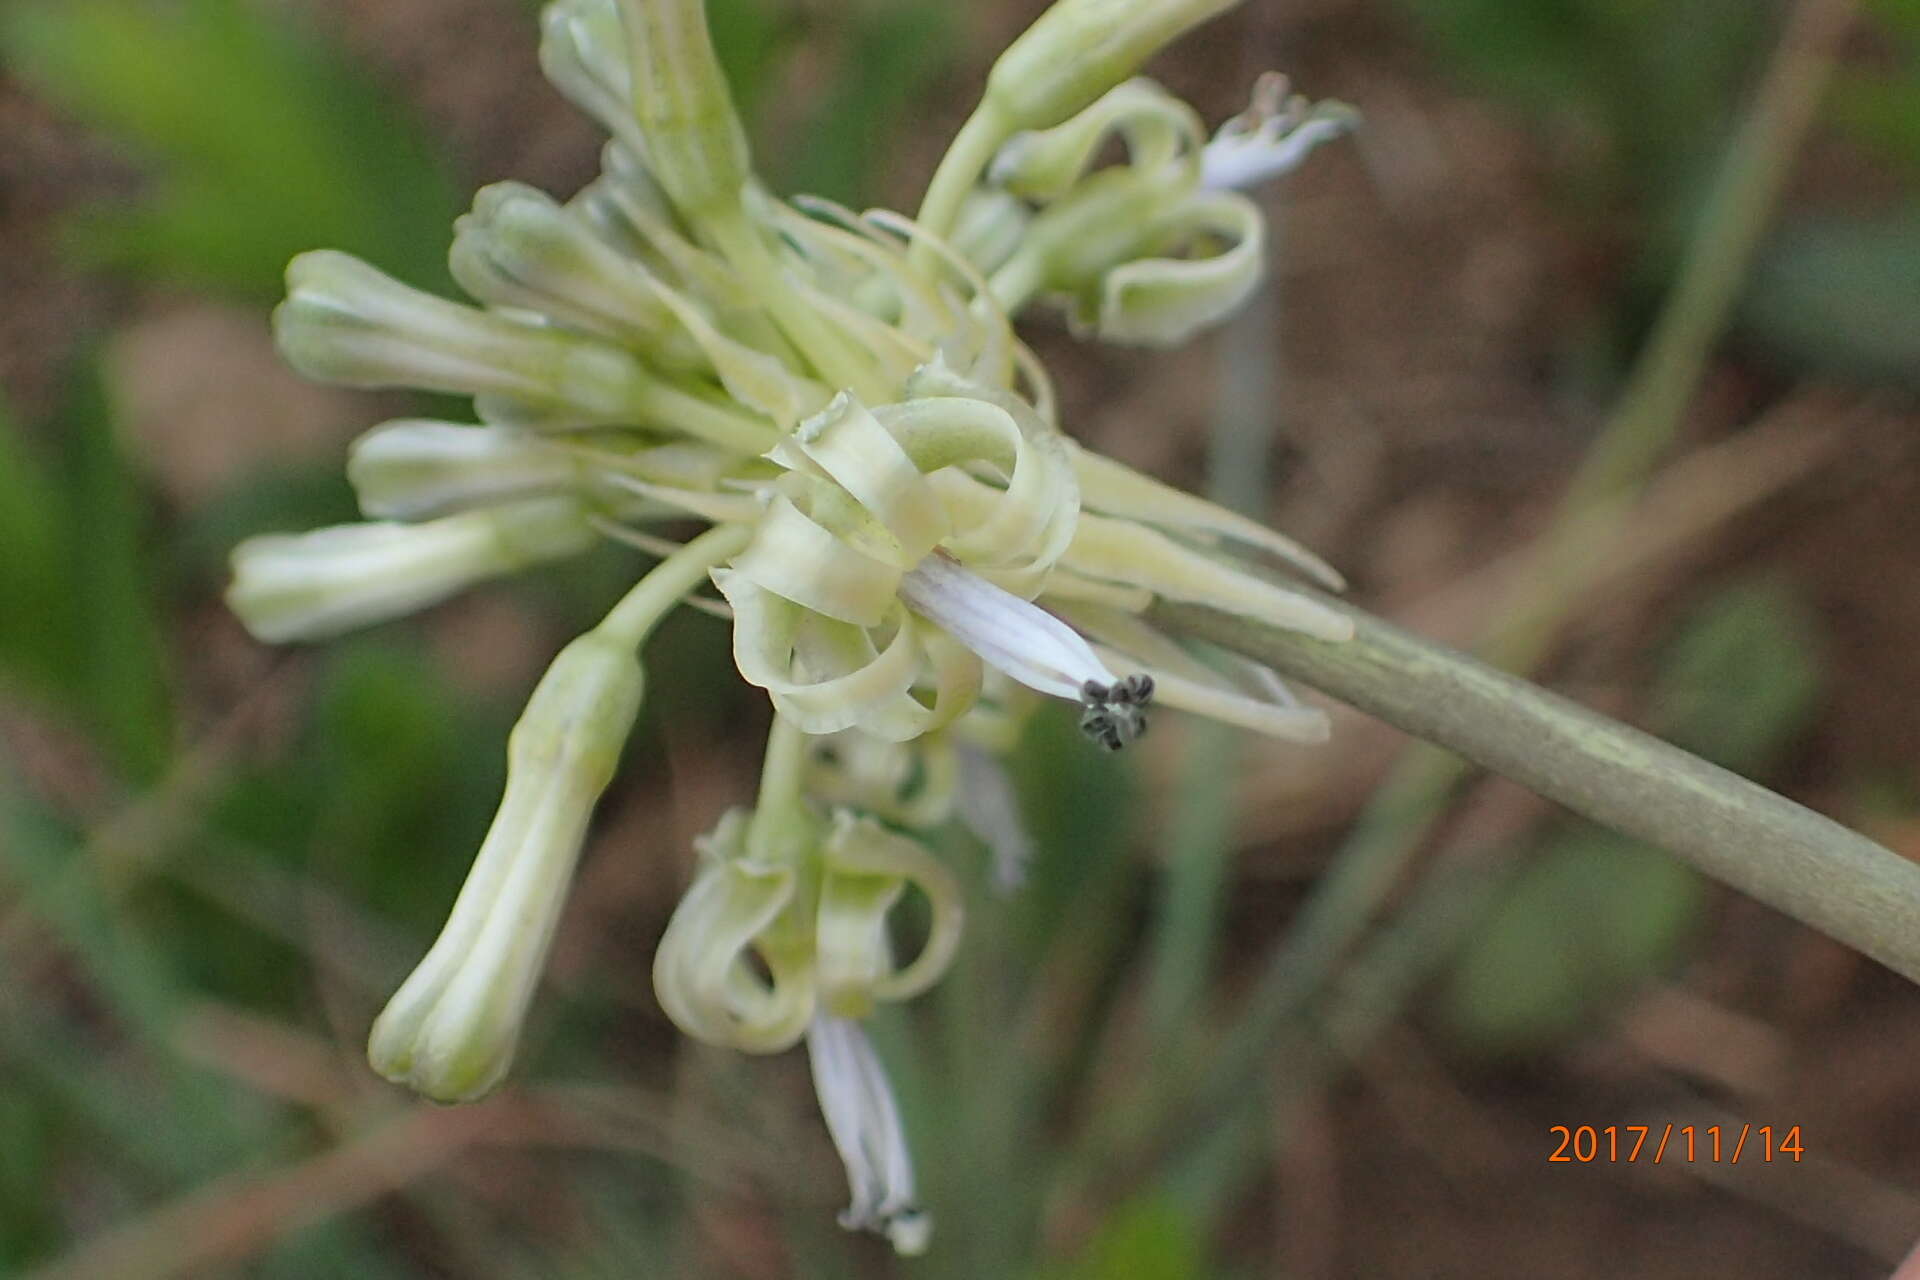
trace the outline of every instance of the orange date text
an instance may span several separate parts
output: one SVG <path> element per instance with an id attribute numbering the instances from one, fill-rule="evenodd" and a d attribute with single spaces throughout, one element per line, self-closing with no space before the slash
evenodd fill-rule
<path id="1" fill-rule="evenodd" d="M 1785 1162 L 1800 1163 L 1805 1152 L 1800 1126 L 1696 1124 L 1550 1126 L 1548 1163 L 1613 1164 L 1644 1162 L 1657 1165 L 1669 1161 L 1736 1165 L 1743 1161 L 1764 1163 Z"/>

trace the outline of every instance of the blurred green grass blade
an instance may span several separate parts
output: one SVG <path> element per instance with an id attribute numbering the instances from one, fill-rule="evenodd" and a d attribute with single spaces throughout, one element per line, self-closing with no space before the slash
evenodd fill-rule
<path id="1" fill-rule="evenodd" d="M 96 1122 L 140 1131 L 140 1137 L 116 1130 L 116 1138 L 150 1148 L 172 1147 L 181 1174 L 207 1174 L 258 1148 L 263 1109 L 239 1105 L 235 1092 L 178 1057 L 171 1038 L 189 998 L 164 954 L 152 947 L 127 914 L 111 909 L 94 867 L 78 861 L 90 856 L 73 833 L 21 796 L 0 785 L 0 878 L 20 890 L 10 901 L 10 912 L 25 911 L 40 920 L 59 940 L 91 994 L 119 1031 L 144 1050 L 144 1084 L 136 1090 L 122 1082 L 97 1084 L 89 1111 Z M 73 1079 L 76 1089 L 100 1076 L 87 1048 L 60 1043 L 71 1030 L 50 1025 L 43 1036 L 8 1037 L 11 1053 L 29 1050 L 45 1055 L 48 1068 L 73 1060 L 87 1067 Z"/>
<path id="2" fill-rule="evenodd" d="M 1696 177 L 1717 147 L 1772 20 L 1770 7 L 1743 0 L 1695 0 L 1681 21 L 1657 0 L 1400 0 L 1437 49 L 1466 79 L 1514 106 L 1551 137 L 1571 163 L 1565 175 L 1574 193 L 1605 208 L 1625 197 L 1641 205 L 1655 241 L 1672 242 L 1655 256 L 1665 259 L 1680 244 L 1688 212 L 1705 194 Z"/>
<path id="3" fill-rule="evenodd" d="M 1137 787 L 1130 761 L 1123 755 L 1108 755 L 1078 732 L 1071 711 L 1051 702 L 1037 709 L 1006 767 L 1015 786 L 1021 815 L 1033 840 L 1034 858 L 1015 906 L 1024 919 L 1019 931 L 1035 947 L 1045 947 L 1073 900 L 1094 896 L 1131 869 L 1125 854 L 1137 819 Z"/>
<path id="4" fill-rule="evenodd" d="M 0 1006 L 0 1057 L 10 1068 L 8 1093 L 27 1099 L 43 1114 L 63 1116 L 70 1137 L 96 1137 L 113 1149 L 118 1171 L 154 1185 L 184 1185 L 218 1167 L 220 1152 L 199 1142 L 196 1132 L 179 1132 L 171 1117 L 156 1118 L 151 1097 L 125 1072 L 115 1069 L 94 1044 L 75 1038 L 72 1025 L 23 1006 L 11 997 Z"/>
<path id="5" fill-rule="evenodd" d="M 1579 0 L 1540 0 L 1518 5 L 1502 0 L 1402 0 L 1401 7 L 1414 17 L 1441 51 L 1468 77 L 1531 106 L 1558 105 L 1562 110 L 1590 106 L 1585 68 L 1592 68 L 1595 55 L 1585 7 Z"/>
<path id="6" fill-rule="evenodd" d="M 1910 207 L 1877 217 L 1807 219 L 1783 231 L 1766 249 L 1744 302 L 1740 321 L 1745 334 L 1777 355 L 1808 370 L 1920 390 L 1920 207 Z"/>
<path id="7" fill-rule="evenodd" d="M 266 298 L 276 295 L 285 261 L 299 251 L 330 245 L 361 254 L 415 284 L 443 285 L 446 228 L 461 206 L 452 181 L 421 128 L 343 56 L 280 11 L 253 0 L 188 0 L 167 7 L 136 0 L 34 0 L 0 13 L 0 52 L 9 71 L 56 104 L 123 143 L 153 168 L 152 196 L 126 209 L 100 210 L 79 224 L 80 245 L 136 271 Z"/>
<path id="8" fill-rule="evenodd" d="M 154 778 L 165 764 L 171 744 L 171 706 L 156 576 L 150 564 L 147 499 L 121 448 L 117 423 L 103 363 L 89 358 L 74 379 L 58 423 L 67 452 L 65 477 L 71 506 L 64 582 L 74 614 L 69 677 L 82 697 L 102 744 L 128 777 L 140 782 Z"/>

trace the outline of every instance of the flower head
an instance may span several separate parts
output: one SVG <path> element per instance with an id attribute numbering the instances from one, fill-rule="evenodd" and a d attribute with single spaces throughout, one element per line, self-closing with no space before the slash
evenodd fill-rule
<path id="1" fill-rule="evenodd" d="M 688 599 L 730 619 L 735 664 L 776 710 L 757 804 L 731 812 L 698 844 L 698 867 L 655 955 L 660 1005 L 688 1035 L 755 1053 L 807 1043 L 824 1114 L 853 1191 L 845 1221 L 915 1253 L 927 1240 L 897 1107 L 859 1018 L 929 987 L 952 963 L 963 919 L 961 887 L 926 838 L 964 791 L 996 850 L 997 880 L 1017 880 L 1025 845 L 1003 776 L 976 751 L 1004 751 L 1036 697 L 1076 701 L 1088 737 L 1115 750 L 1145 732 L 1149 700 L 1302 742 L 1324 737 L 1327 722 L 1259 669 L 1215 669 L 1148 620 L 1155 600 L 1193 601 L 1339 642 L 1351 624 L 1277 569 L 1338 590 L 1339 575 L 1289 539 L 1077 446 L 1063 429 L 1046 371 L 1011 323 L 1036 298 L 1059 300 L 1082 336 L 1143 346 L 1178 343 L 1233 311 L 1262 271 L 1264 218 L 1236 188 L 1286 170 L 1346 120 L 1263 84 L 1253 109 L 1209 141 L 1195 111 L 1134 72 L 1156 49 L 1232 0 L 1061 0 L 994 65 L 985 98 L 937 171 L 918 218 L 773 197 L 759 184 L 696 0 L 551 0 L 543 14 L 541 64 L 559 89 L 609 129 L 601 174 L 566 201 L 512 182 L 485 187 L 455 228 L 449 266 L 474 305 L 429 296 L 335 251 L 296 257 L 274 330 L 289 363 L 316 379 L 472 396 L 477 424 L 401 419 L 356 441 L 347 468 L 368 524 L 249 541 L 235 551 L 231 607 L 264 640 L 315 638 L 424 607 L 483 579 L 577 553 L 602 536 L 661 557 L 594 629 L 561 651 L 510 738 L 506 795 L 441 936 L 374 1025 L 369 1054 L 379 1072 L 444 1100 L 480 1096 L 505 1077 L 587 828 L 641 699 L 637 650 L 663 615 Z M 896 908 L 910 894 L 925 900 L 925 935 L 896 955 Z M 661 530 L 704 523 L 683 545 Z"/>

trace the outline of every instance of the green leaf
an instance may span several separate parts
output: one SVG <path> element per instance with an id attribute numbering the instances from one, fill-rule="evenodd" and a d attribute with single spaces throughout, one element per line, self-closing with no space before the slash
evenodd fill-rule
<path id="1" fill-rule="evenodd" d="M 1490 1057 L 1534 1052 L 1593 1028 L 1606 1011 L 1626 994 L 1666 971 L 1677 959 L 1690 934 L 1702 899 L 1702 881 L 1690 868 L 1661 851 L 1596 828 L 1580 826 L 1567 830 L 1526 864 L 1493 912 L 1455 959 L 1434 1005 L 1438 1021 L 1465 1048 Z"/>
<path id="2" fill-rule="evenodd" d="M 1751 774 L 1764 770 L 1813 717 L 1822 681 L 1815 616 L 1802 599 L 1785 584 L 1763 578 L 1740 582 L 1721 590 L 1687 614 L 1670 645 L 1653 686 L 1653 715 L 1657 732 L 1677 745 L 1734 771 Z"/>
<path id="3" fill-rule="evenodd" d="M 42 0 L 12 6 L 0 19 L 0 56 L 13 74 L 57 105 L 105 132 L 151 165 L 153 179 L 148 196 L 127 207 L 94 209 L 76 225 L 76 245 L 121 267 L 264 299 L 278 294 L 283 264 L 297 252 L 321 246 L 344 247 L 423 287 L 443 285 L 447 227 L 462 203 L 427 134 L 341 54 L 258 0 L 186 0 L 167 7 L 136 0 Z"/>

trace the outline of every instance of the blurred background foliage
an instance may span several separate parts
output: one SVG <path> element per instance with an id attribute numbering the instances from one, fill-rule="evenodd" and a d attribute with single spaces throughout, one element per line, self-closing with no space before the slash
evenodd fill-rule
<path id="1" fill-rule="evenodd" d="M 12 0 L 0 28 L 0 858 L 0 1274 L 70 1277 L 877 1276 L 897 1265 L 831 1226 L 841 1184 L 797 1062 L 742 1060 L 681 1043 L 654 1008 L 646 968 L 697 832 L 748 791 L 765 710 L 732 678 L 721 623 L 683 616 L 649 650 L 649 706 L 582 879 L 513 1091 L 472 1110 L 422 1108 L 369 1077 L 358 1048 L 370 1017 L 437 927 L 498 797 L 504 736 L 547 651 L 599 613 L 635 566 L 610 550 L 562 582 L 520 584 L 322 649 L 270 654 L 247 642 L 217 604 L 226 549 L 245 534 L 352 518 L 339 450 L 378 416 L 453 406 L 306 390 L 272 366 L 263 320 L 295 251 L 342 246 L 419 285 L 446 288 L 447 227 L 482 180 L 582 181 L 597 140 L 534 80 L 535 6 L 516 0 Z M 961 964 L 932 997 L 879 1019 L 939 1226 L 934 1253 L 902 1274 L 1065 1280 L 1261 1275 L 1873 1275 L 1920 1232 L 1920 1143 L 1909 1123 L 1920 998 L 1807 933 L 1722 897 L 1664 854 L 1571 822 L 1494 783 L 1379 814 L 1442 871 L 1368 889 L 1379 920 L 1359 948 L 1284 944 L 1398 744 L 1350 715 L 1325 753 L 1261 750 L 1165 724 L 1139 759 L 1106 760 L 1047 714 L 1012 762 L 1036 854 L 1024 889 L 999 891 L 977 843 L 951 836 L 974 905 Z M 1226 342 L 1146 369 L 1038 334 L 1086 436 L 1189 483 L 1239 448 L 1278 466 L 1251 498 L 1350 570 L 1363 602 L 1462 639 L 1486 603 L 1474 571 L 1528 544 L 1663 309 L 1787 13 L 1749 0 L 1257 0 L 1167 61 L 1167 76 L 1219 119 L 1270 62 L 1370 114 L 1353 153 L 1307 172 L 1285 210 L 1277 295 Z M 1920 743 L 1913 738 L 1914 388 L 1920 374 L 1920 3 L 1875 0 L 1846 42 L 1831 94 L 1700 388 L 1685 440 L 1731 461 L 1692 470 L 1627 583 L 1584 600 L 1549 676 L 1690 748 L 1920 851 Z M 996 47 L 1038 6 L 914 0 L 712 0 L 713 28 L 776 185 L 853 201 L 910 202 Z M 1712 1171 L 1546 1170 L 1546 1125 L 1680 1120 L 1715 1109 L 1808 1129 L 1820 1166 L 1732 1183 Z M 1213 402 L 1252 377 L 1257 413 Z"/>

